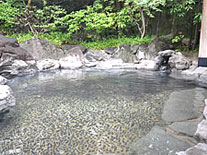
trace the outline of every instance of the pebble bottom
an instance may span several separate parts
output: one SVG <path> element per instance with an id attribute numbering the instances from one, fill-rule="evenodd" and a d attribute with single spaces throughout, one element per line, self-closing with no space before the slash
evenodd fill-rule
<path id="1" fill-rule="evenodd" d="M 162 124 L 161 117 L 164 102 L 166 101 L 170 94 L 169 90 L 155 94 L 146 94 L 142 96 L 121 95 L 113 94 L 107 96 L 101 94 L 92 96 L 89 98 L 83 98 L 75 96 L 59 95 L 61 94 L 50 96 L 37 96 L 36 94 L 22 93 L 18 94 L 17 98 L 18 104 L 7 116 L 4 121 L 0 123 L 0 155 L 9 154 L 15 154 L 30 155 L 59 155 L 63 154 L 80 155 L 116 154 L 126 154 L 129 150 L 129 145 L 143 136 L 146 135 L 155 124 Z"/>

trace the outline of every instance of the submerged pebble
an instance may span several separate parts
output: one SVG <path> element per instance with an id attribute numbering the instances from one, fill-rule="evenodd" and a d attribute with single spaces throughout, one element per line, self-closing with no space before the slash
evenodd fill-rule
<path id="1" fill-rule="evenodd" d="M 166 89 L 166 84 L 159 84 L 156 80 L 153 86 L 154 79 L 146 78 L 145 76 L 141 77 L 142 81 L 138 84 L 139 78 L 137 73 L 130 73 L 120 77 L 117 75 L 105 76 L 101 74 L 88 74 L 84 75 L 84 80 L 80 79 L 74 80 L 59 78 L 61 79 L 42 81 L 34 78 L 29 81 L 26 79 L 27 86 L 23 88 L 21 83 L 14 88 L 17 101 L 17 106 L 6 116 L 4 121 L 0 123 L 0 154 L 5 154 L 14 151 L 22 155 L 35 154 L 88 154 L 92 155 L 99 154 L 125 154 L 129 151 L 129 147 L 132 143 L 148 133 L 154 125 L 162 124 L 161 115 L 164 103 L 167 100 L 172 88 Z M 171 87 L 174 87 L 174 83 L 171 83 Z"/>

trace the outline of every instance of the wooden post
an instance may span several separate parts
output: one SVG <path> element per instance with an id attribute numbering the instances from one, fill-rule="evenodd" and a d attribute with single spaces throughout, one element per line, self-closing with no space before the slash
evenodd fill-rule
<path id="1" fill-rule="evenodd" d="M 201 28 L 200 43 L 199 51 L 198 66 L 203 67 L 207 67 L 207 0 L 203 0 L 203 6 L 202 21 Z"/>

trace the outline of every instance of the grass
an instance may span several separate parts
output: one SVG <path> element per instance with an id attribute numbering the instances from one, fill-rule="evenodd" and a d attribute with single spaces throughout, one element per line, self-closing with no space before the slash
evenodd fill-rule
<path id="1" fill-rule="evenodd" d="M 122 44 L 127 44 L 131 45 L 138 44 L 148 43 L 151 42 L 152 38 L 148 37 L 146 37 L 142 39 L 141 39 L 138 37 L 123 37 L 121 38 L 116 39 L 112 38 L 110 39 L 106 39 L 90 42 L 81 42 L 80 44 L 86 47 L 86 48 L 99 49 L 105 49 L 107 47 L 116 47 L 121 45 Z"/>
<path id="2" fill-rule="evenodd" d="M 146 37 L 142 39 L 141 39 L 138 37 L 129 37 L 113 38 L 100 40 L 88 42 L 84 41 L 80 41 L 70 40 L 67 34 L 59 32 L 55 32 L 48 34 L 49 33 L 35 35 L 36 36 L 42 39 L 45 39 L 54 44 L 58 46 L 62 46 L 61 45 L 66 43 L 71 44 L 77 44 L 85 46 L 86 48 L 95 49 L 104 49 L 108 47 L 116 47 L 122 44 L 130 44 L 128 45 L 139 44 L 148 43 L 153 39 L 150 37 Z M 35 36 L 33 34 L 29 33 L 18 33 L 20 34 L 15 34 L 7 35 L 10 37 L 17 38 L 18 42 L 21 43 L 34 37 Z"/>

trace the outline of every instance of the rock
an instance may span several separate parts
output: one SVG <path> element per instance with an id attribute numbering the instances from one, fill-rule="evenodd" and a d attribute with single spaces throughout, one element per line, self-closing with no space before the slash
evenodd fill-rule
<path id="1" fill-rule="evenodd" d="M 86 47 L 81 45 L 71 45 L 65 44 L 60 47 L 65 51 L 66 55 L 68 52 L 69 51 L 74 48 L 78 48 L 84 55 L 87 51 Z"/>
<path id="2" fill-rule="evenodd" d="M 43 59 L 45 60 L 41 60 L 37 61 L 37 64 L 36 65 L 39 71 L 53 70 L 56 69 L 60 68 L 60 65 L 58 60 L 48 59 Z"/>
<path id="3" fill-rule="evenodd" d="M 203 73 L 207 72 L 207 68 L 205 67 L 197 67 L 192 69 L 186 70 L 181 72 L 182 74 L 192 76 L 197 78 L 201 76 L 202 74 L 206 75 Z M 205 76 L 202 77 L 205 78 Z"/>
<path id="4" fill-rule="evenodd" d="M 155 61 L 151 60 L 143 60 L 138 64 L 136 65 L 137 69 L 141 69 L 154 70 L 158 70 L 158 66 L 159 67 Z"/>
<path id="5" fill-rule="evenodd" d="M 97 68 L 106 69 L 112 69 L 121 67 L 123 64 L 124 63 L 122 59 L 117 59 L 113 58 L 105 61 L 102 61 L 97 64 Z"/>
<path id="6" fill-rule="evenodd" d="M 195 146 L 191 148 L 186 151 L 186 155 L 207 155 L 207 144 L 201 143 L 200 143 Z"/>
<path id="7" fill-rule="evenodd" d="M 146 58 L 151 60 L 155 58 L 158 54 L 158 52 L 163 51 L 169 49 L 169 46 L 166 40 L 159 38 L 154 38 L 156 39 L 152 40 L 148 46 L 148 52 L 146 54 Z"/>
<path id="8" fill-rule="evenodd" d="M 189 69 L 190 65 L 191 67 L 192 62 L 193 61 L 191 61 L 183 55 L 181 54 L 183 53 L 178 52 L 176 53 L 171 57 L 169 58 L 169 62 L 168 62 L 171 68 L 174 68 L 178 70 L 184 70 Z"/>
<path id="9" fill-rule="evenodd" d="M 150 59 L 147 57 L 148 49 L 148 44 L 141 44 L 141 46 L 140 44 L 136 54 L 138 60 L 146 59 Z"/>
<path id="10" fill-rule="evenodd" d="M 77 57 L 80 61 L 84 61 L 84 56 L 81 48 L 77 46 L 78 47 L 71 48 L 70 51 L 69 49 L 67 54 L 66 57 L 68 56 L 72 56 Z"/>
<path id="11" fill-rule="evenodd" d="M 100 61 L 104 61 L 110 58 L 110 54 L 109 56 L 104 50 L 98 50 L 88 49 L 85 55 L 84 55 L 87 60 L 91 62 Z"/>
<path id="12" fill-rule="evenodd" d="M 14 59 L 26 61 L 31 60 L 33 59 L 32 55 L 31 55 L 24 49 L 20 47 L 16 47 L 7 46 L 3 47 L 0 47 L 0 60 L 1 62 L 5 61 L 9 59 L 14 60 Z"/>
<path id="13" fill-rule="evenodd" d="M 133 45 L 131 47 L 131 51 L 134 55 L 135 54 L 138 52 L 139 48 L 141 45 L 137 44 Z"/>
<path id="14" fill-rule="evenodd" d="M 118 58 L 122 59 L 125 63 L 132 63 L 137 61 L 137 59 L 135 55 L 133 54 L 129 45 L 123 44 L 122 46 L 121 44 L 113 55 L 112 57 L 114 58 Z"/>
<path id="15" fill-rule="evenodd" d="M 113 58 L 105 61 L 102 61 L 97 64 L 96 68 L 101 69 L 109 69 L 107 70 L 112 69 L 137 69 L 137 64 L 131 63 L 124 63 L 122 59 L 117 59 L 119 58 L 115 59 L 117 58 Z"/>
<path id="16" fill-rule="evenodd" d="M 146 136 L 140 139 L 136 142 L 130 146 L 131 150 L 130 155 L 175 155 L 176 152 L 181 151 L 186 149 L 191 146 L 190 145 L 172 136 L 167 133 L 160 127 L 155 126 L 152 129 Z"/>
<path id="17" fill-rule="evenodd" d="M 199 143 L 193 147 L 190 148 L 185 151 L 179 152 L 175 154 L 179 155 L 207 155 L 207 144 L 201 143 Z"/>
<path id="18" fill-rule="evenodd" d="M 200 122 L 176 122 L 172 124 L 169 126 L 169 127 L 175 131 L 180 134 L 185 135 L 192 137 L 193 137 L 197 129 L 197 127 L 199 123 Z"/>
<path id="19" fill-rule="evenodd" d="M 198 126 L 197 130 L 195 134 L 196 138 L 200 141 L 202 141 L 206 143 L 207 143 L 207 120 L 205 120 L 201 121 L 198 125 Z"/>
<path id="20" fill-rule="evenodd" d="M 15 106 L 16 102 L 15 104 L 15 99 L 13 95 L 13 93 L 10 87 L 6 85 L 0 85 L 0 91 L 1 89 L 0 94 L 0 114 L 4 113 L 5 112 L 11 107 Z"/>
<path id="21" fill-rule="evenodd" d="M 65 58 L 61 58 L 59 61 L 60 65 L 61 68 L 68 69 L 75 69 L 80 68 L 82 67 L 85 60 L 84 56 L 80 48 L 79 47 L 75 47 L 71 49 L 68 52 L 68 53 Z"/>
<path id="22" fill-rule="evenodd" d="M 172 50 L 166 50 L 158 52 L 158 56 L 165 57 L 163 58 L 168 58 L 174 55 L 176 52 Z"/>
<path id="23" fill-rule="evenodd" d="M 0 85 L 4 85 L 9 81 L 7 79 L 0 75 Z"/>
<path id="24" fill-rule="evenodd" d="M 180 90 L 182 91 L 173 92 L 170 96 L 168 100 L 165 104 L 162 116 L 162 119 L 167 122 L 176 122 L 189 120 L 199 118 L 200 116 L 200 108 L 203 104 L 204 97 L 203 93 L 205 93 L 205 90 L 203 89 L 190 89 L 188 90 Z M 199 95 L 200 97 L 198 98 L 197 96 Z"/>
<path id="25" fill-rule="evenodd" d="M 77 69 L 82 67 L 83 65 L 83 64 L 79 57 L 77 56 L 68 56 L 64 58 L 62 58 L 59 60 L 60 68 L 65 69 Z"/>
<path id="26" fill-rule="evenodd" d="M 1 74 L 7 77 L 15 76 L 20 75 L 30 74 L 36 72 L 36 67 L 33 61 L 29 61 L 17 60 L 9 60 L 6 62 L 0 63 L 0 74 Z"/>
<path id="27" fill-rule="evenodd" d="M 26 62 L 26 61 L 30 61 L 33 60 L 33 57 L 24 49 L 20 47 L 19 46 L 16 39 L 12 38 L 4 37 L 5 36 L 0 36 L 1 39 L 4 39 L 0 41 L 0 74 L 7 76 L 10 76 L 10 74 L 15 75 L 16 75 L 21 72 L 23 72 L 23 69 L 27 69 L 29 68 Z"/>
<path id="28" fill-rule="evenodd" d="M 11 71 L 10 74 L 13 75 L 20 75 L 31 74 L 35 73 L 37 68 L 36 69 L 36 65 L 35 67 L 36 63 L 33 59 L 33 61 L 26 61 L 18 60 L 14 60 L 14 61 L 11 67 Z"/>
<path id="29" fill-rule="evenodd" d="M 105 51 L 107 54 L 113 55 L 115 53 L 118 48 L 116 47 L 108 47 L 110 48 L 106 48 Z"/>
<path id="30" fill-rule="evenodd" d="M 163 72 L 165 72 L 169 71 L 170 68 L 168 63 L 169 59 L 175 52 L 176 51 L 170 50 L 164 50 L 166 51 L 162 51 L 158 52 L 158 55 L 154 60 L 156 63 L 158 67 L 158 71 L 159 70 Z"/>
<path id="31" fill-rule="evenodd" d="M 199 77 L 198 81 L 203 82 L 201 83 L 206 83 L 207 79 L 207 71 L 204 72 L 197 75 Z M 207 68 L 206 67 L 206 69 L 207 69 Z"/>
<path id="32" fill-rule="evenodd" d="M 205 99 L 205 105 L 203 113 L 205 119 L 207 119 L 207 99 Z"/>
<path id="33" fill-rule="evenodd" d="M 53 44 L 46 40 L 37 38 L 35 37 L 20 44 L 20 47 L 24 48 L 26 50 L 32 55 L 34 59 L 38 60 L 49 59 L 58 59 L 64 56 L 65 55 L 64 50 L 57 46 Z"/>
<path id="34" fill-rule="evenodd" d="M 8 46 L 15 47 L 19 47 L 19 45 L 17 39 L 8 37 L 1 35 L 0 36 L 0 47 L 4 47 Z"/>

